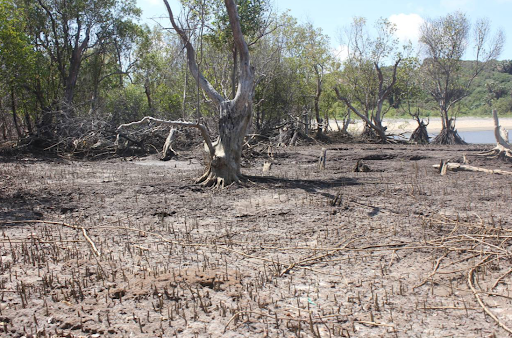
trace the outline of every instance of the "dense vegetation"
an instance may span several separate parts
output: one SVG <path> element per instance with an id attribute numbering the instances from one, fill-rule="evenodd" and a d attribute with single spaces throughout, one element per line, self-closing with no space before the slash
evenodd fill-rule
<path id="1" fill-rule="evenodd" d="M 46 140 L 62 140 L 63 134 L 71 144 L 93 130 L 108 137 L 115 137 L 115 129 L 119 124 L 136 120 L 148 115 L 169 119 L 193 120 L 199 118 L 213 121 L 219 113 L 189 74 L 182 42 L 175 32 L 139 23 L 140 11 L 132 0 L 0 0 L 0 138 L 5 140 L 31 137 Z M 308 23 L 300 23 L 287 13 L 277 14 L 262 0 L 241 0 L 238 7 L 243 31 L 250 47 L 251 61 L 255 70 L 255 81 L 253 129 L 259 133 L 271 133 L 288 121 L 314 121 L 326 130 L 326 121 L 334 118 L 347 120 L 347 102 L 378 125 L 378 119 L 407 115 L 420 111 L 421 116 L 439 116 L 438 106 L 418 79 L 428 59 L 421 60 L 413 50 L 401 47 L 393 35 L 393 26 L 384 20 L 378 24 L 382 27 L 376 35 L 365 40 L 366 20 L 357 17 L 347 31 L 347 44 L 363 45 L 379 54 L 379 60 L 372 59 L 375 53 L 351 55 L 343 61 L 331 49 L 330 38 L 319 29 Z M 198 54 L 197 59 L 200 69 L 223 97 L 233 97 L 238 74 L 238 54 L 230 35 L 226 13 L 220 1 L 213 1 L 204 7 L 200 1 L 183 1 L 185 8 L 180 22 L 186 22 Z M 491 107 L 496 107 L 501 115 L 512 113 L 512 61 L 490 60 L 472 84 L 464 99 L 452 108 L 456 115 L 490 115 Z M 470 75 L 474 61 L 463 61 L 462 77 Z M 336 86 L 347 101 L 340 101 L 333 90 Z M 389 92 L 378 94 L 379 79 Z M 372 98 L 365 103 L 357 97 Z M 362 79 L 366 81 L 362 87 L 356 82 Z M 397 66 L 394 84 L 393 65 Z M 56 144 L 48 141 L 46 147 Z"/>

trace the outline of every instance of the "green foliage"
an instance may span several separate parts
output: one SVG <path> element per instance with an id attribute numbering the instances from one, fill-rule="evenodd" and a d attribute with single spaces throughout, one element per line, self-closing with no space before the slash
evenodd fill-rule
<path id="1" fill-rule="evenodd" d="M 386 111 L 382 110 L 378 103 L 382 99 L 380 90 L 392 84 L 392 77 L 393 68 L 387 68 L 382 64 L 391 57 L 392 63 L 396 63 L 401 57 L 398 51 L 398 40 L 394 35 L 396 28 L 392 23 L 385 19 L 380 19 L 376 24 L 376 34 L 371 36 L 365 18 L 356 17 L 347 29 L 345 38 L 349 51 L 348 57 L 340 74 L 338 88 L 342 97 L 344 97 L 365 116 L 372 120 L 376 118 L 380 124 L 383 115 Z M 404 91 L 407 86 L 404 82 L 403 89 L 398 88 L 392 101 L 403 95 L 400 90 Z M 379 79 L 379 67 L 382 71 L 383 79 Z"/>
<path id="2" fill-rule="evenodd" d="M 67 89 L 74 88 L 72 103 L 80 119 L 92 116 L 109 120 L 112 124 L 133 121 L 147 114 L 172 119 L 195 119 L 199 112 L 204 117 L 218 116 L 189 73 L 182 43 L 174 32 L 141 26 L 135 21 L 140 13 L 132 0 L 0 0 L 0 94 L 4 108 L 15 105 L 20 116 L 30 116 L 33 122 L 41 120 L 44 111 L 59 110 Z M 302 117 L 304 113 L 312 114 L 318 106 L 319 118 L 344 117 L 347 111 L 346 105 L 338 100 L 333 90 L 335 86 L 357 107 L 372 117 L 377 108 L 379 80 L 375 64 L 380 66 L 386 87 L 392 79 L 393 67 L 388 65 L 401 58 L 397 71 L 397 80 L 381 111 L 389 116 L 407 117 L 419 107 L 422 116 L 440 116 L 438 102 L 432 98 L 428 72 L 449 69 L 457 74 L 449 89 L 450 96 L 468 95 L 452 107 L 454 114 L 488 116 L 491 108 L 497 108 L 500 114 L 512 114 L 512 61 L 488 61 L 469 87 L 462 87 L 474 74 L 475 62 L 461 60 L 459 56 L 469 41 L 464 35 L 464 16 L 452 15 L 452 26 L 436 26 L 435 37 L 441 42 L 438 53 L 421 62 L 409 51 L 400 49 L 394 36 L 395 28 L 389 21 L 382 19 L 370 30 L 365 18 L 356 18 L 347 31 L 346 45 L 350 46 L 350 57 L 343 63 L 333 55 L 329 38 L 318 28 L 309 23 L 300 23 L 286 12 L 278 16 L 270 14 L 270 2 L 262 0 L 238 0 L 238 9 L 243 32 L 250 42 L 251 62 L 255 69 L 254 115 L 257 127 L 271 130 L 286 120 Z M 231 97 L 237 62 L 227 15 L 223 1 L 183 0 L 188 9 L 190 34 L 194 43 L 198 41 L 199 29 L 203 28 L 204 38 L 197 49 L 201 72 L 224 97 Z M 447 60 L 449 55 L 458 57 Z"/>
<path id="3" fill-rule="evenodd" d="M 143 88 L 136 85 L 129 85 L 125 87 L 111 90 L 107 93 L 105 107 L 106 111 L 110 112 L 110 122 L 115 126 L 124 123 L 130 122 L 141 119 L 144 116 L 150 113 L 149 107 L 148 107 Z"/>
<path id="4" fill-rule="evenodd" d="M 497 69 L 499 72 L 506 73 L 512 75 L 512 60 L 505 60 L 497 63 Z"/>
<path id="5" fill-rule="evenodd" d="M 33 68 L 32 66 L 35 62 L 36 56 L 30 43 L 29 37 L 25 32 L 25 22 L 22 11 L 16 5 L 13 0 L 0 0 L 0 61 L 2 66 L 0 69 L 4 81 L 11 84 L 17 83 L 20 84 L 24 81 L 27 81 L 28 77 L 32 75 Z"/>

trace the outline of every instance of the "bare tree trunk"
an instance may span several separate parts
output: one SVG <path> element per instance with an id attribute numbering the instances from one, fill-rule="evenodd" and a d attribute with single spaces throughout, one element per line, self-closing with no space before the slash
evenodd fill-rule
<path id="1" fill-rule="evenodd" d="M 197 181 L 207 186 L 224 186 L 240 180 L 241 176 L 241 160 L 243 143 L 252 115 L 252 101 L 254 82 L 254 75 L 250 60 L 248 47 L 244 39 L 240 24 L 240 20 L 237 11 L 235 0 L 225 0 L 225 4 L 228 14 L 235 45 L 239 58 L 240 73 L 236 93 L 232 100 L 225 99 L 217 92 L 200 71 L 196 62 L 196 53 L 185 31 L 176 24 L 170 7 L 167 0 L 164 0 L 172 26 L 180 36 L 186 48 L 188 64 L 192 75 L 202 89 L 219 109 L 220 113 L 218 139 L 212 144 L 204 126 L 200 128 L 199 124 L 193 125 L 201 129 L 208 147 L 210 161 L 207 171 Z"/>
<path id="2" fill-rule="evenodd" d="M 11 105 L 12 111 L 13 121 L 17 134 L 18 138 L 21 139 L 23 135 L 22 134 L 21 129 L 18 122 L 17 112 L 16 99 L 14 89 L 14 87 L 11 87 Z"/>
<path id="3" fill-rule="evenodd" d="M 27 127 L 28 135 L 33 135 L 33 131 L 31 122 L 30 117 L 30 116 L 27 110 L 25 110 L 24 116 L 26 127 Z"/>
<path id="4" fill-rule="evenodd" d="M 347 108 L 347 112 L 346 116 L 343 121 L 343 125 L 342 132 L 347 133 L 348 133 L 348 128 L 350 124 L 351 116 L 351 112 L 349 108 Z"/>
<path id="5" fill-rule="evenodd" d="M 176 138 L 177 130 L 177 129 L 173 127 L 169 132 L 168 137 L 167 135 L 166 141 L 163 147 L 161 159 L 159 159 L 163 161 L 167 161 L 169 160 L 173 157 L 177 155 L 172 146 Z"/>
<path id="6" fill-rule="evenodd" d="M 8 127 L 7 117 L 8 115 L 7 111 L 4 108 L 3 101 L 1 97 L 0 99 L 0 113 L 2 117 L 2 132 L 3 138 L 4 140 L 11 139 L 12 137 L 11 128 Z"/>
<path id="7" fill-rule="evenodd" d="M 72 55 L 70 64 L 69 69 L 69 73 L 66 79 L 65 86 L 65 93 L 64 97 L 65 103 L 69 106 L 65 108 L 71 107 L 74 97 L 77 80 L 81 62 L 81 51 L 77 50 L 74 50 Z"/>
<path id="8" fill-rule="evenodd" d="M 185 77 L 183 93 L 182 106 L 182 116 L 183 120 L 186 120 L 186 103 L 187 93 L 188 77 L 188 73 L 185 68 Z"/>
<path id="9" fill-rule="evenodd" d="M 0 100 L 0 112 L 2 120 L 1 127 L 3 140 L 7 140 L 8 139 L 7 124 L 7 120 L 3 110 L 1 98 Z"/>
<path id="10" fill-rule="evenodd" d="M 221 186 L 228 185 L 239 180 L 241 176 L 241 160 L 243 143 L 251 117 L 251 110 L 252 108 L 250 104 L 245 107 L 237 107 L 230 101 L 226 101 L 222 103 L 221 112 L 221 116 L 219 124 L 219 136 L 217 140 L 213 145 L 215 152 L 211 158 L 210 167 L 207 171 L 198 181 L 198 183 L 206 183 L 206 185 L 216 185 Z"/>
<path id="11" fill-rule="evenodd" d="M 317 86 L 314 101 L 315 115 L 317 123 L 317 137 L 320 137 L 322 133 L 322 122 L 323 122 L 320 116 L 319 100 L 322 93 L 322 83 L 323 69 L 321 70 L 318 69 L 323 67 L 320 67 L 322 66 L 316 65 L 314 67 L 317 79 Z"/>
<path id="12" fill-rule="evenodd" d="M 144 85 L 145 93 L 147 100 L 149 109 L 151 110 L 153 107 L 151 95 L 151 91 L 149 81 L 146 77 L 146 79 Z"/>

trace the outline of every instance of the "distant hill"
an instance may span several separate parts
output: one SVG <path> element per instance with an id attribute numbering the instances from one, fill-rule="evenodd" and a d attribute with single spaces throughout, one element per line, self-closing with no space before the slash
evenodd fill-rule
<path id="1" fill-rule="evenodd" d="M 504 61 L 490 61 L 485 69 L 473 82 L 471 94 L 463 100 L 461 107 L 461 115 L 490 115 L 491 105 L 492 103 L 492 108 L 496 108 L 501 115 L 512 114 L 512 60 Z M 464 62 L 465 68 L 469 70 L 471 62 Z"/>
<path id="2" fill-rule="evenodd" d="M 457 116 L 491 116 L 491 112 L 493 108 L 497 109 L 500 116 L 512 116 L 512 60 L 498 61 L 494 60 L 488 62 L 485 68 L 473 82 L 471 88 L 470 94 L 465 98 L 454 108 L 457 112 Z M 422 91 L 417 104 L 420 109 L 422 116 L 439 116 L 437 105 L 426 91 Z M 469 79 L 474 61 L 463 61 L 462 66 L 465 73 L 465 77 Z M 402 104 L 402 109 L 392 109 L 388 115 L 388 117 L 407 115 Z M 416 105 L 411 110 L 416 111 Z"/>

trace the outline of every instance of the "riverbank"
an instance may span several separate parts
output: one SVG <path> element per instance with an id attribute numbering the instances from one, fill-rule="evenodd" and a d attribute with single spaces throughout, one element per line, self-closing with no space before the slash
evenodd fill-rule
<path id="1" fill-rule="evenodd" d="M 469 143 L 473 143 L 488 144 L 495 143 L 494 130 L 494 122 L 492 118 L 472 117 L 461 117 L 456 120 L 456 129 L 464 140 Z M 413 119 L 385 119 L 383 124 L 388 127 L 387 132 L 390 134 L 409 136 L 417 127 L 417 121 Z M 427 128 L 430 136 L 434 137 L 442 130 L 442 122 L 440 117 L 430 118 Z M 349 127 L 348 131 L 353 134 L 357 134 L 361 132 L 363 128 L 363 122 L 359 119 L 354 121 Z M 500 125 L 508 130 L 512 130 L 512 118 L 500 118 Z M 332 120 L 331 127 L 333 130 L 337 130 L 336 122 Z"/>
<path id="2" fill-rule="evenodd" d="M 460 132 L 481 131 L 494 130 L 494 122 L 492 118 L 468 117 L 461 117 L 456 120 L 456 129 Z M 394 133 L 411 132 L 415 130 L 417 126 L 417 121 L 410 119 L 388 119 L 384 121 L 388 128 L 388 132 Z M 442 122 L 440 118 L 431 118 L 427 128 L 430 133 L 439 133 L 442 128 Z M 500 118 L 500 125 L 508 130 L 512 130 L 512 118 Z"/>

